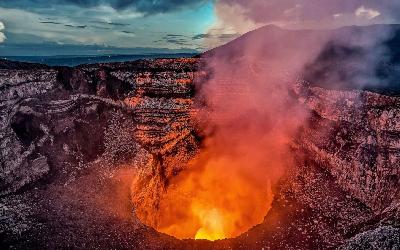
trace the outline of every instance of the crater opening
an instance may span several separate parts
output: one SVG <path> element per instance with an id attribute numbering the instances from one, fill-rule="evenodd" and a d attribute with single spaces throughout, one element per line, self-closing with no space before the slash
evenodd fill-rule
<path id="1" fill-rule="evenodd" d="M 228 238 L 235 238 L 255 226 L 264 222 L 273 201 L 273 189 L 285 172 L 286 166 L 293 166 L 292 147 L 295 136 L 308 117 L 308 111 L 298 103 L 292 83 L 294 79 L 287 77 L 271 63 L 259 58 L 257 52 L 253 51 L 252 56 L 240 58 L 233 62 L 229 57 L 212 56 L 203 59 L 205 65 L 200 65 L 198 74 L 193 81 L 196 90 L 189 106 L 186 125 L 180 124 L 181 117 L 170 118 L 166 127 L 177 129 L 168 134 L 168 142 L 173 138 L 180 138 L 152 152 L 154 159 L 151 166 L 145 166 L 133 186 L 132 198 L 137 217 L 144 223 L 163 233 L 182 239 L 199 239 L 216 240 Z M 189 153 L 183 145 L 191 140 L 187 134 L 190 130 L 202 137 L 196 149 Z"/>
<path id="2" fill-rule="evenodd" d="M 133 190 L 145 189 L 147 194 L 136 195 L 136 191 L 132 191 L 136 215 L 145 224 L 155 229 L 159 232 L 164 233 L 179 239 L 185 239 L 208 240 L 212 241 L 237 237 L 257 225 L 262 223 L 271 206 L 273 195 L 270 181 L 256 172 L 252 173 L 241 167 L 241 162 L 235 162 L 225 156 L 220 157 L 207 155 L 202 155 L 189 162 L 188 168 L 170 180 L 166 188 L 161 188 L 161 194 L 157 194 L 160 181 L 159 177 L 154 177 L 150 180 L 141 181 L 140 178 L 133 183 Z M 143 187 L 143 183 L 147 183 L 147 187 Z"/>

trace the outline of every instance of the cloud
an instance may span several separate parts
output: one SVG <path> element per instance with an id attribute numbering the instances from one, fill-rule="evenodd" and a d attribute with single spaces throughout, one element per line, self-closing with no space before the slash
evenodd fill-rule
<path id="1" fill-rule="evenodd" d="M 0 43 L 4 42 L 6 39 L 6 37 L 4 33 L 2 32 L 5 28 L 5 27 L 4 23 L 0 21 Z"/>
<path id="2" fill-rule="evenodd" d="M 98 26 L 94 25 L 91 25 L 90 27 L 95 29 L 104 30 L 111 30 L 111 28 L 107 27 Z"/>
<path id="3" fill-rule="evenodd" d="M 192 1 L 137 1 L 101 0 L 97 1 L 57 0 L 40 1 L 36 0 L 0 0 L 0 20 L 4 21 L 7 26 L 7 46 L 11 43 L 27 43 L 31 40 L 25 38 L 34 34 L 42 41 L 53 42 L 63 44 L 72 44 L 101 45 L 121 47 L 141 47 L 148 46 L 165 47 L 173 49 L 180 48 L 183 41 L 177 41 L 181 44 L 167 42 L 154 44 L 153 41 L 162 39 L 166 34 L 183 34 L 190 42 L 183 47 L 196 48 L 200 45 L 202 41 L 191 41 L 190 37 L 207 29 L 208 24 L 206 19 L 212 15 L 212 5 L 200 5 L 210 0 Z M 155 6 L 154 10 L 146 10 L 146 6 Z M 157 14 L 165 11 L 165 14 Z"/>
<path id="4" fill-rule="evenodd" d="M 40 21 L 39 23 L 43 24 L 58 25 L 63 25 L 64 27 L 80 29 L 84 29 L 88 27 L 87 25 L 77 25 L 65 23 L 60 22 L 56 21 Z M 39 20 L 41 20 L 40 18 Z"/>
<path id="5" fill-rule="evenodd" d="M 230 40 L 236 38 L 240 36 L 241 35 L 237 33 L 229 34 L 231 33 L 226 34 L 222 33 L 223 34 L 218 34 L 206 33 L 204 34 L 198 34 L 193 36 L 192 39 L 192 40 L 207 39 L 216 39 L 221 41 L 222 42 L 228 40 Z"/>
<path id="6" fill-rule="evenodd" d="M 137 16 L 136 11 L 116 11 L 110 7 L 106 8 L 102 7 L 87 9 L 74 6 L 67 7 L 59 8 L 53 12 L 48 10 L 36 11 L 14 8 L 4 8 L 0 7 L 0 20 L 6 20 L 7 30 L 7 46 L 17 43 L 38 43 L 48 42 L 60 44 L 69 44 L 92 45 L 110 46 L 126 48 L 135 47 L 152 47 L 176 49 L 183 47 L 188 48 L 197 48 L 202 41 L 192 41 L 190 38 L 194 33 L 188 28 L 193 20 L 182 20 L 182 16 L 187 17 L 185 13 L 159 15 L 150 17 Z M 189 42 L 181 41 L 167 41 L 163 38 L 167 35 L 171 38 L 185 38 Z M 156 24 L 163 23 L 164 27 L 162 32 Z M 154 43 L 153 41 L 162 39 L 162 42 Z M 174 37 L 171 35 L 182 35 L 182 37 Z M 196 32 L 202 31 L 197 28 Z"/>
<path id="7" fill-rule="evenodd" d="M 208 48 L 216 47 L 229 41 L 241 34 L 270 24 L 289 29 L 329 29 L 355 25 L 358 26 L 377 24 L 400 23 L 400 1 L 394 0 L 377 1 L 373 0 L 272 0 L 266 1 L 252 0 L 215 0 L 215 12 L 217 19 L 209 30 L 204 34 L 194 35 L 193 40 L 202 40 Z"/>
<path id="8" fill-rule="evenodd" d="M 364 25 L 380 23 L 398 23 L 400 20 L 400 1 L 396 0 L 374 1 L 376 0 L 337 0 L 333 1 L 329 0 L 271 0 L 267 1 L 251 0 L 218 0 L 216 6 L 221 9 L 228 7 L 232 9 L 235 5 L 242 13 L 235 13 L 236 15 L 236 20 L 244 19 L 254 23 L 269 24 L 274 24 L 286 27 L 306 27 L 317 28 L 336 27 L 348 25 Z M 243 15 L 238 17 L 237 14 Z M 228 17 L 232 20 L 235 18 Z"/>
<path id="9" fill-rule="evenodd" d="M 369 19 L 372 19 L 376 17 L 380 16 L 381 13 L 378 11 L 373 9 L 365 8 L 364 6 L 360 6 L 355 12 L 355 15 L 358 17 Z"/>
<path id="10" fill-rule="evenodd" d="M 126 31 L 125 30 L 121 31 L 122 33 L 129 34 L 135 34 L 135 32 L 130 31 Z"/>
<path id="11" fill-rule="evenodd" d="M 132 31 L 123 30 L 119 32 L 123 33 L 121 34 L 127 37 L 135 37 L 136 35 L 136 33 Z"/>
<path id="12" fill-rule="evenodd" d="M 13 42 L 20 43 L 20 41 L 29 41 L 22 38 L 21 36 L 34 36 L 38 37 L 42 40 L 49 41 L 61 44 L 73 43 L 92 44 L 104 44 L 104 39 L 99 32 L 89 31 L 87 29 L 79 28 L 74 28 L 68 29 L 64 28 L 60 28 L 60 26 L 66 24 L 76 26 L 82 25 L 73 20 L 66 17 L 61 17 L 56 21 L 42 21 L 42 16 L 36 13 L 18 9 L 6 9 L 0 7 L 0 14 L 3 20 L 7 20 L 7 29 L 9 36 L 14 35 L 12 36 L 19 35 L 19 40 L 14 40 Z M 12 43 L 11 39 L 8 40 Z"/>
<path id="13" fill-rule="evenodd" d="M 52 21 L 42 21 L 39 23 L 48 24 L 52 24 L 59 25 L 63 23 Z"/>
<path id="14" fill-rule="evenodd" d="M 178 34 L 168 34 L 164 37 L 178 38 L 182 38 L 186 36 L 179 34 Z"/>
<path id="15" fill-rule="evenodd" d="M 171 43 L 176 45 L 187 46 L 191 44 L 185 39 L 169 38 L 165 40 L 166 42 Z"/>
<path id="16" fill-rule="evenodd" d="M 129 26 L 130 24 L 123 23 L 113 22 L 109 21 L 111 22 L 103 21 L 95 20 L 90 22 L 100 24 L 104 25 L 115 26 Z"/>
<path id="17" fill-rule="evenodd" d="M 187 8 L 196 7 L 200 5 L 210 1 L 211 0 L 160 0 L 156 1 L 144 0 L 50 0 L 46 1 L 26 0 L 2 0 L 1 6 L 6 7 L 29 7 L 29 9 L 39 9 L 45 7 L 50 7 L 64 5 L 71 5 L 78 6 L 84 8 L 90 8 L 102 6 L 107 6 L 112 8 L 116 10 L 120 10 L 133 9 L 139 12 L 147 15 L 161 13 L 176 11 Z"/>
<path id="18" fill-rule="evenodd" d="M 207 34 L 199 35 L 194 38 L 212 38 L 224 33 L 227 29 L 242 33 L 267 24 L 274 24 L 285 28 L 300 29 L 320 29 L 350 26 L 352 28 L 344 28 L 336 30 L 331 33 L 327 31 L 320 31 L 314 34 L 326 34 L 320 38 L 316 36 L 307 45 L 310 49 L 305 54 L 293 59 L 289 66 L 284 64 L 294 57 L 297 49 L 292 52 L 283 62 L 275 63 L 287 71 L 294 72 L 305 77 L 309 82 L 316 82 L 322 86 L 334 87 L 347 86 L 363 88 L 388 85 L 393 76 L 388 73 L 381 73 L 388 71 L 381 65 L 391 65 L 393 52 L 388 46 L 393 40 L 398 31 L 398 26 L 390 25 L 374 25 L 366 28 L 365 25 L 395 23 L 400 23 L 400 2 L 392 0 L 381 1 L 359 0 L 339 0 L 335 1 L 321 0 L 271 0 L 267 1 L 245 0 L 219 0 L 216 5 L 216 12 L 221 29 L 210 30 Z M 268 26 L 255 34 L 263 34 L 263 31 L 272 31 L 256 37 L 249 35 L 244 41 L 246 50 L 243 54 L 253 54 L 260 62 L 264 59 L 258 55 L 264 50 L 279 53 L 279 58 L 285 58 L 286 52 L 296 48 L 297 44 L 285 44 L 286 37 L 279 38 L 282 29 L 272 26 Z M 267 45 L 275 40 L 280 42 L 269 49 Z M 300 44 L 300 38 L 291 38 L 297 40 Z M 267 56 L 268 60 L 272 61 L 271 56 Z M 312 53 L 311 48 L 315 49 Z"/>
<path id="19" fill-rule="evenodd" d="M 180 34 L 174 34 L 170 33 L 163 36 L 160 40 L 156 41 L 153 42 L 157 43 L 164 42 L 170 44 L 171 44 L 179 46 L 191 46 L 190 37 Z"/>
<path id="20" fill-rule="evenodd" d="M 71 28 L 84 29 L 88 26 L 86 25 L 76 25 L 66 24 L 63 26 Z"/>
<path id="21" fill-rule="evenodd" d="M 194 36 L 193 35 L 192 39 L 195 40 L 207 38 L 211 35 L 207 34 L 198 34 Z"/>

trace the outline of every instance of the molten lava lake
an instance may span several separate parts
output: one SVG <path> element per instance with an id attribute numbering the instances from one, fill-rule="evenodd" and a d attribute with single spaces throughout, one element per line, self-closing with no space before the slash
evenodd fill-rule
<path id="1" fill-rule="evenodd" d="M 201 239 L 213 241 L 223 239 L 236 237 L 244 233 L 256 225 L 262 223 L 271 206 L 273 198 L 270 181 L 246 171 L 228 158 L 208 159 L 205 165 L 203 161 L 197 161 L 191 164 L 190 170 L 184 171 L 171 181 L 156 203 L 155 207 L 150 206 L 152 202 L 144 199 L 141 203 L 136 202 L 136 213 L 140 220 L 158 231 L 180 239 Z M 155 196 L 149 196 L 151 200 Z"/>

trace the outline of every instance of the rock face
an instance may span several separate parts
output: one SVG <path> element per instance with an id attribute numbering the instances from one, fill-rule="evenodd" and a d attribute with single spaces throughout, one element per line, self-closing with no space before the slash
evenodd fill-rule
<path id="1" fill-rule="evenodd" d="M 304 86 L 299 91 L 301 100 L 314 114 L 311 118 L 309 127 L 305 129 L 300 141 L 305 150 L 323 167 L 336 178 L 341 187 L 359 199 L 377 212 L 382 211 L 392 204 L 399 202 L 400 167 L 399 135 L 400 123 L 399 110 L 400 98 L 385 96 L 369 92 L 357 91 L 338 91 L 322 89 L 317 87 Z"/>
<path id="2" fill-rule="evenodd" d="M 374 230 L 371 230 L 360 234 L 354 237 L 347 242 L 346 246 L 339 248 L 342 249 L 396 249 L 400 244 L 400 237 L 399 239 L 400 232 L 398 228 L 394 228 L 389 226 L 385 227 L 380 227 Z"/>
<path id="3" fill-rule="evenodd" d="M 198 69 L 199 59 L 160 59 L 125 63 L 86 65 L 73 68 L 60 67 L 56 68 L 0 61 L 0 148 L 1 159 L 0 182 L 0 234 L 6 246 L 24 248 L 38 245 L 44 248 L 71 247 L 78 248 L 123 248 L 133 247 L 143 249 L 186 248 L 190 245 L 200 248 L 241 248 L 245 247 L 298 248 L 307 249 L 315 247 L 330 248 L 341 246 L 347 249 L 366 246 L 398 246 L 399 209 L 400 141 L 400 98 L 381 95 L 372 92 L 328 90 L 301 82 L 293 86 L 300 105 L 305 105 L 311 112 L 308 125 L 303 127 L 294 141 L 293 150 L 297 164 L 290 169 L 277 188 L 276 199 L 264 223 L 235 239 L 214 242 L 190 241 L 179 241 L 158 233 L 139 222 L 129 211 L 134 208 L 149 225 L 156 220 L 149 212 L 157 208 L 158 198 L 168 186 L 168 180 L 185 169 L 187 163 L 198 151 L 201 144 L 191 117 L 196 111 L 193 106 L 194 80 L 204 76 Z M 129 187 L 119 196 L 124 178 L 117 175 L 121 169 L 137 171 L 138 183 L 131 191 L 134 207 L 130 205 Z M 115 204 L 123 204 L 115 210 L 109 209 Z"/>
<path id="4" fill-rule="evenodd" d="M 43 146 L 46 141 L 50 139 L 48 127 L 33 118 L 38 118 L 42 115 L 37 113 L 27 103 L 34 102 L 37 97 L 55 88 L 56 82 L 56 71 L 52 70 L 1 70 L 0 74 L 1 102 L 1 171 L 1 179 L 0 183 L 1 191 L 3 195 L 17 190 L 25 185 L 42 177 L 49 171 L 49 167 L 47 163 L 47 158 L 34 151 Z"/>

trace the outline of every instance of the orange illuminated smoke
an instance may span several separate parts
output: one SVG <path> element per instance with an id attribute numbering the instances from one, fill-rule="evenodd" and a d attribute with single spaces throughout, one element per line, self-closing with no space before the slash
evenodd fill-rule
<path id="1" fill-rule="evenodd" d="M 205 162 L 198 160 L 192 164 L 190 170 L 176 178 L 168 189 L 167 193 L 162 198 L 159 209 L 157 230 L 164 233 L 174 236 L 180 239 L 201 239 L 214 240 L 235 237 L 248 230 L 252 227 L 262 222 L 270 207 L 272 200 L 271 186 L 268 181 L 262 181 L 258 177 L 242 171 L 241 167 L 227 158 L 214 158 L 209 159 Z"/>
<path id="2" fill-rule="evenodd" d="M 152 174 L 143 175 L 134 189 L 133 199 L 139 219 L 161 232 L 183 239 L 204 239 L 213 240 L 236 237 L 258 224 L 262 223 L 271 206 L 273 198 L 271 186 L 276 184 L 283 175 L 287 166 L 293 166 L 293 160 L 291 156 L 293 141 L 301 126 L 307 119 L 308 113 L 298 102 L 295 95 L 297 88 L 293 88 L 291 79 L 283 76 L 284 64 L 274 63 L 277 59 L 273 57 L 259 58 L 259 51 L 265 49 L 263 45 L 253 41 L 246 49 L 246 56 L 231 60 L 229 50 L 219 56 L 207 58 L 207 68 L 212 69 L 212 74 L 205 73 L 207 80 L 200 79 L 196 91 L 196 111 L 193 118 L 194 123 L 201 132 L 202 139 L 198 154 L 192 162 L 175 176 L 175 161 L 178 169 L 182 166 L 179 158 L 186 159 L 181 153 L 171 155 L 175 159 L 163 161 L 146 170 Z"/>

